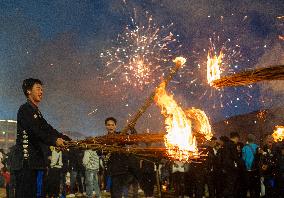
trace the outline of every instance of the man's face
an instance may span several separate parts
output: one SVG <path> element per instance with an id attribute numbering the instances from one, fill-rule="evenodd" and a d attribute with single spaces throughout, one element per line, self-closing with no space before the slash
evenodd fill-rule
<path id="1" fill-rule="evenodd" d="M 42 85 L 38 84 L 34 84 L 31 90 L 28 90 L 28 95 L 29 93 L 28 97 L 30 100 L 36 103 L 39 103 L 42 99 L 43 94 L 43 90 Z"/>
<path id="2" fill-rule="evenodd" d="M 114 133 L 116 129 L 116 125 L 114 121 L 112 120 L 108 120 L 105 126 L 106 126 L 106 127 L 108 134 L 113 134 Z"/>

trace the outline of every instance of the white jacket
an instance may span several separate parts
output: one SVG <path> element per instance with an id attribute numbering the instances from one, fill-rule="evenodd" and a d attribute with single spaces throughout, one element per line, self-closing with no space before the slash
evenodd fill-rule
<path id="1" fill-rule="evenodd" d="M 53 168 L 62 168 L 63 165 L 62 160 L 62 151 L 57 152 L 55 148 L 54 150 L 53 148 L 51 158 L 51 162 L 50 167 Z"/>
<path id="2" fill-rule="evenodd" d="M 93 170 L 98 170 L 100 165 L 99 166 L 100 162 L 99 156 L 98 156 L 96 151 L 90 150 L 85 150 L 83 160 L 83 164 L 86 169 Z"/>

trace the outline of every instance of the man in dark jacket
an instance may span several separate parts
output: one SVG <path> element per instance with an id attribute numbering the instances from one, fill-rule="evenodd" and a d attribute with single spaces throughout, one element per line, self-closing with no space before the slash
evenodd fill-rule
<path id="1" fill-rule="evenodd" d="M 17 118 L 17 129 L 16 150 L 13 162 L 13 170 L 15 170 L 16 180 L 16 198 L 32 198 L 36 197 L 37 188 L 37 171 L 40 170 L 45 169 L 46 165 L 45 160 L 45 155 L 43 149 L 42 144 L 63 147 L 65 146 L 65 140 L 71 140 L 67 137 L 60 133 L 47 123 L 39 110 L 38 106 L 42 99 L 43 94 L 42 83 L 40 80 L 30 78 L 23 81 L 22 89 L 27 98 L 27 102 L 19 107 Z"/>
<path id="2" fill-rule="evenodd" d="M 222 196 L 225 198 L 232 198 L 236 197 L 236 184 L 238 176 L 239 171 L 239 167 L 241 162 L 240 156 L 239 158 L 237 148 L 237 144 L 239 141 L 239 134 L 236 132 L 232 132 L 230 135 L 230 140 L 224 143 L 223 149 L 221 151 L 221 156 L 220 163 L 222 171 L 223 185 L 223 191 Z"/>
<path id="3" fill-rule="evenodd" d="M 107 169 L 108 175 L 110 175 L 112 181 L 111 190 L 111 197 L 114 198 L 121 198 L 122 196 L 123 190 L 126 190 L 128 185 L 128 168 L 129 164 L 128 157 L 124 153 L 114 152 L 113 153 L 109 153 L 107 154 L 108 158 L 107 165 Z M 109 135 L 113 135 L 118 134 L 120 133 L 116 131 L 116 124 L 117 122 L 115 118 L 111 117 L 110 117 L 105 120 L 105 124 L 107 131 L 108 136 Z"/>

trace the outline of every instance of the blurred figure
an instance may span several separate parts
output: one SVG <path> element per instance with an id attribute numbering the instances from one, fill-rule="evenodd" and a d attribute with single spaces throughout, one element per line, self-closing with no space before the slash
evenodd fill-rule
<path id="1" fill-rule="evenodd" d="M 98 173 L 100 164 L 100 160 L 98 155 L 96 151 L 92 150 L 88 149 L 90 150 L 85 150 L 83 160 L 83 164 L 85 168 L 85 176 L 86 192 L 87 198 L 92 198 L 93 196 L 93 190 L 95 191 L 96 197 L 96 198 L 100 198 L 101 196 L 100 190 L 98 182 Z"/>
<path id="2" fill-rule="evenodd" d="M 54 198 L 59 197 L 60 191 L 60 180 L 61 170 L 63 166 L 62 159 L 62 151 L 57 150 L 56 148 L 51 146 L 50 148 L 51 152 L 51 159 L 50 168 L 48 172 L 48 188 L 47 193 L 49 196 L 50 197 Z"/>
<path id="3" fill-rule="evenodd" d="M 147 198 L 153 198 L 154 194 L 154 186 L 156 182 L 155 173 L 155 164 L 149 160 L 142 160 L 140 161 L 141 175 L 141 180 L 140 184 L 142 189 L 144 192 L 144 196 Z"/>
<path id="4" fill-rule="evenodd" d="M 276 158 L 275 154 L 273 151 L 273 137 L 269 135 L 269 136 L 266 137 L 264 146 L 263 147 L 261 150 L 260 163 L 261 167 L 260 171 L 262 179 L 263 179 L 263 183 L 265 187 L 265 197 L 267 198 L 271 197 L 275 197 L 275 180 Z"/>
<path id="5" fill-rule="evenodd" d="M 70 175 L 70 195 L 69 193 L 68 197 L 75 197 L 75 193 L 78 196 L 83 196 L 84 188 L 84 170 L 83 161 L 84 151 L 74 149 L 70 149 L 68 154 Z"/>
<path id="6" fill-rule="evenodd" d="M 280 152 L 278 156 L 277 155 L 276 168 L 276 190 L 277 196 L 278 198 L 283 197 L 284 193 L 284 146 L 283 142 L 281 146 L 280 144 L 279 147 Z"/>
<path id="7" fill-rule="evenodd" d="M 10 179 L 11 181 L 10 173 L 6 167 L 3 167 L 1 173 L 1 174 L 4 178 L 5 182 L 4 186 L 6 190 L 6 198 L 14 198 L 9 196 L 12 194 L 10 192 Z"/>
<path id="8" fill-rule="evenodd" d="M 242 158 L 243 154 L 242 155 L 242 150 L 244 146 L 245 145 L 241 142 L 238 142 L 237 145 L 238 158 L 240 159 L 239 167 L 238 172 L 238 176 L 236 185 L 237 187 L 236 192 L 236 196 L 239 197 L 246 197 L 247 191 L 247 187 L 245 182 L 244 182 L 246 179 L 246 170 L 245 163 Z"/>
<path id="9" fill-rule="evenodd" d="M 236 186 L 238 177 L 240 160 L 237 149 L 237 144 L 239 141 L 239 135 L 237 132 L 234 132 L 230 133 L 230 140 L 228 141 L 224 139 L 224 145 L 222 150 L 221 151 L 220 161 L 221 171 L 222 169 L 223 189 L 222 196 L 225 198 L 232 198 L 236 197 Z"/>
<path id="10" fill-rule="evenodd" d="M 243 147 L 242 152 L 242 159 L 244 160 L 245 164 L 246 171 L 245 174 L 245 179 L 246 193 L 248 189 L 249 193 L 250 191 L 250 197 L 255 198 L 261 197 L 260 196 L 260 190 L 261 192 L 260 185 L 259 165 L 260 159 L 259 151 L 259 147 L 255 142 L 255 136 L 252 134 L 248 134 L 247 139 L 247 144 Z"/>
<path id="11" fill-rule="evenodd" d="M 175 193 L 175 196 L 178 197 L 183 197 L 185 193 L 185 163 L 183 162 L 178 161 L 174 161 L 173 163 L 172 170 L 172 180 Z"/>
<path id="12" fill-rule="evenodd" d="M 220 176 L 221 178 L 220 165 L 219 163 L 220 159 L 220 150 L 221 146 L 220 142 L 218 142 L 216 137 L 212 137 L 210 144 L 207 148 L 208 152 L 208 156 L 206 161 L 205 164 L 206 162 L 207 177 L 206 175 L 208 188 L 210 198 L 217 197 L 217 198 L 221 196 L 221 181 Z"/>
<path id="13" fill-rule="evenodd" d="M 128 184 L 129 180 L 128 176 L 128 168 L 129 164 L 128 160 L 128 156 L 122 153 L 116 152 L 112 152 L 114 153 L 109 153 L 106 155 L 107 167 L 108 174 L 111 178 L 111 197 L 114 198 L 121 198 L 124 190 L 128 191 Z M 120 133 L 116 131 L 116 127 L 117 121 L 115 118 L 111 117 L 105 119 L 105 125 L 107 132 L 108 135 L 113 135 L 118 134 Z"/>
<path id="14" fill-rule="evenodd" d="M 15 176 L 14 166 L 13 159 L 14 159 L 16 146 L 15 145 L 11 147 L 7 155 L 8 156 L 7 159 L 7 166 L 8 170 L 10 173 L 10 179 L 9 192 L 9 196 L 6 197 L 13 198 L 15 197 L 15 189 L 16 185 Z"/>

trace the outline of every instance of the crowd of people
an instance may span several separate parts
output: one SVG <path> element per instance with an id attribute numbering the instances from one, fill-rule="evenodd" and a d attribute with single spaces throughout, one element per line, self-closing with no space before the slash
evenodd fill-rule
<path id="1" fill-rule="evenodd" d="M 133 197 L 138 197 L 139 190 L 143 191 L 145 197 L 154 197 L 154 187 L 158 184 L 157 188 L 172 192 L 175 197 L 194 197 L 198 198 L 209 197 L 215 198 L 270 197 L 283 197 L 284 187 L 284 146 L 282 142 L 275 143 L 269 135 L 259 147 L 253 134 L 248 134 L 245 143 L 240 142 L 240 135 L 236 132 L 231 133 L 229 137 L 223 136 L 218 139 L 214 137 L 203 145 L 203 149 L 206 150 L 207 155 L 202 162 L 198 161 L 185 162 L 162 159 L 139 158 L 135 155 L 116 152 L 109 152 L 102 150 L 92 150 L 66 149 L 66 143 L 72 139 L 59 132 L 46 122 L 39 110 L 38 106 L 42 99 L 43 92 L 41 80 L 29 78 L 23 81 L 22 89 L 28 101 L 19 108 L 17 116 L 17 136 L 16 145 L 10 148 L 10 152 L 6 155 L 0 151 L 0 165 L 1 171 L 0 184 L 5 187 L 9 198 L 73 197 L 77 196 L 96 197 L 102 197 L 102 191 L 108 191 L 112 198 Z M 117 121 L 113 116 L 105 119 L 106 135 L 114 135 L 119 134 L 116 129 Z M 132 145 L 118 145 L 126 148 Z M 131 128 L 131 133 L 136 133 L 135 129 Z M 156 174 L 159 169 L 160 174 Z"/>
<path id="2" fill-rule="evenodd" d="M 284 187 L 284 142 L 274 142 L 272 136 L 267 136 L 261 145 L 256 144 L 256 139 L 254 134 L 248 134 L 245 143 L 240 142 L 240 135 L 236 132 L 232 132 L 229 137 L 223 135 L 218 139 L 214 137 L 204 146 L 208 154 L 204 162 L 200 163 L 189 163 L 175 162 L 172 167 L 173 173 L 170 177 L 172 181 L 173 188 L 175 192 L 176 197 L 193 197 L 201 198 L 205 196 L 209 197 L 226 198 L 265 197 L 274 198 L 283 197 Z"/>

